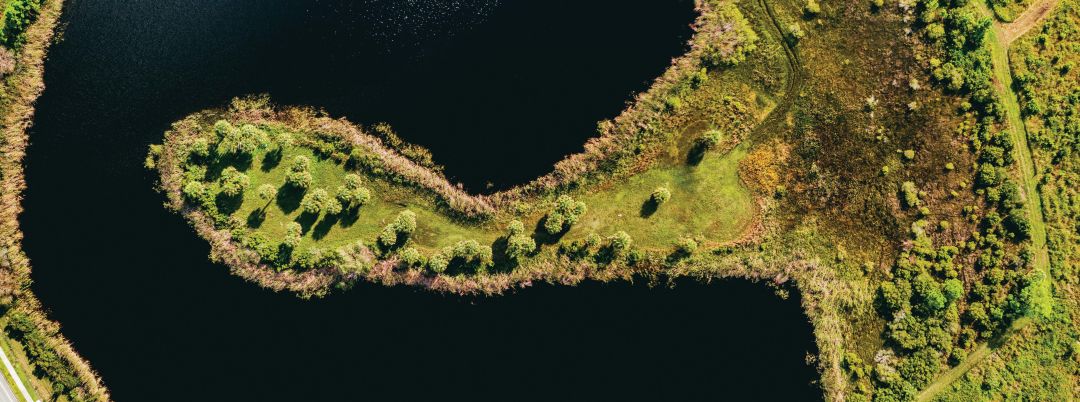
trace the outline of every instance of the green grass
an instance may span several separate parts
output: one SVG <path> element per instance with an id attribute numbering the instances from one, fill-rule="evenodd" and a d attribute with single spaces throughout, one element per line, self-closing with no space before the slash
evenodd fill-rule
<path id="1" fill-rule="evenodd" d="M 364 185 L 373 191 L 372 201 L 360 208 L 354 219 L 329 217 L 324 212 L 315 219 L 302 219 L 302 212 L 298 205 L 301 193 L 283 186 L 290 162 L 297 156 L 304 156 L 312 161 L 310 171 L 314 179 L 308 192 L 318 188 L 326 189 L 332 196 L 337 187 L 344 184 L 345 166 L 331 159 L 320 158 L 307 147 L 285 147 L 281 162 L 269 169 L 264 169 L 265 150 L 256 154 L 250 167 L 245 172 L 251 181 L 240 208 L 231 215 L 241 220 L 247 227 L 273 241 L 284 239 L 287 223 L 299 221 L 305 230 L 300 247 L 316 247 L 331 249 L 359 240 L 371 243 L 384 226 L 403 210 L 409 209 L 418 214 L 418 228 L 412 240 L 418 246 L 428 249 L 441 248 L 465 239 L 473 239 L 489 243 L 497 237 L 496 233 L 471 226 L 465 226 L 436 211 L 434 203 L 410 189 L 392 185 L 367 177 Z M 259 186 L 268 183 L 280 188 L 278 200 L 265 201 L 257 197 L 256 191 Z M 261 222 L 249 218 L 264 211 L 264 218 Z"/>
<path id="2" fill-rule="evenodd" d="M 647 248 L 665 248 L 681 237 L 692 237 L 713 242 L 721 242 L 734 239 L 744 232 L 753 219 L 755 212 L 751 193 L 739 182 L 738 163 L 747 154 L 745 144 L 723 155 L 709 154 L 697 166 L 684 164 L 653 169 L 610 186 L 608 190 L 589 194 L 580 198 L 591 207 L 583 220 L 570 231 L 569 237 L 584 236 L 592 231 L 605 236 L 621 229 L 630 234 L 638 245 Z M 669 187 L 672 199 L 653 209 L 648 201 L 653 190 L 661 186 Z"/>

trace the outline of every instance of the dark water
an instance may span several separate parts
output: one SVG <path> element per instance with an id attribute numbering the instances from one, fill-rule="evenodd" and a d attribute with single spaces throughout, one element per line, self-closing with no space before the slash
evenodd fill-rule
<path id="1" fill-rule="evenodd" d="M 534 288 L 501 298 L 467 299 L 365 285 L 325 300 L 307 301 L 265 291 L 228 275 L 224 267 L 206 262 L 208 248 L 179 217 L 162 209 L 163 196 L 152 191 L 153 176 L 140 167 L 148 143 L 157 142 L 169 123 L 193 111 L 226 103 L 231 96 L 268 91 L 280 103 L 316 105 L 358 122 L 390 121 L 407 140 L 430 147 L 451 176 L 475 189 L 516 184 L 543 173 L 563 155 L 579 150 L 599 119 L 612 117 L 684 48 L 693 14 L 690 0 L 621 1 L 483 0 L 281 1 L 67 1 L 62 41 L 51 51 L 28 158 L 28 184 L 23 222 L 36 292 L 80 352 L 96 367 L 118 401 L 433 399 L 736 399 L 803 400 L 820 398 L 802 358 L 813 347 L 808 325 L 795 300 L 780 301 L 764 286 L 738 282 L 703 285 L 687 282 L 672 290 L 625 284 Z"/>

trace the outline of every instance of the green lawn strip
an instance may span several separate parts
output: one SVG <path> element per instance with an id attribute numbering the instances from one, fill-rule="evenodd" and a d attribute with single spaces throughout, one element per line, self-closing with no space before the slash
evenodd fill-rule
<path id="1" fill-rule="evenodd" d="M 4 350 L 20 378 L 19 379 L 28 391 L 31 397 L 36 401 L 42 399 L 29 379 L 36 378 L 29 374 L 30 370 L 28 366 L 29 362 L 19 345 L 4 334 L 0 334 L 0 345 Z M 17 397 L 21 397 L 21 393 L 15 383 L 16 380 L 11 378 L 6 368 L 2 368 L 5 377 L 14 390 Z M 7 322 L 1 322 L 0 328 L 5 327 Z M 19 346 L 18 350 L 12 345 Z"/>
<path id="2" fill-rule="evenodd" d="M 1024 123 L 1021 114 L 1018 99 L 1012 88 L 1013 83 L 1008 60 L 1008 50 L 999 39 L 999 27 L 995 24 L 988 34 L 987 42 L 991 49 L 995 88 L 999 98 L 1004 104 L 1007 116 L 1007 128 L 1014 141 L 1019 174 L 1025 193 L 1025 206 L 1031 226 L 1031 243 L 1035 256 L 1032 263 L 1035 269 L 1050 277 L 1046 226 L 1037 185 L 1038 181 Z M 917 401 L 928 401 L 986 358 L 994 350 L 985 343 L 979 346 L 964 362 L 940 375 L 918 395 Z M 1022 317 L 1012 322 L 997 344 L 1003 344 L 1005 339 L 1033 321 L 1028 317 Z M 989 16 L 991 11 L 982 2 L 975 2 L 976 7 L 984 16 Z"/>
<path id="3" fill-rule="evenodd" d="M 244 172 L 250 179 L 249 191 L 245 191 L 243 203 L 233 216 L 244 222 L 253 232 L 258 233 L 273 241 L 284 239 L 288 222 L 300 222 L 305 229 L 300 248 L 315 247 L 331 249 L 359 240 L 371 243 L 384 226 L 403 210 L 410 209 L 418 215 L 418 228 L 411 240 L 422 249 L 435 249 L 454 244 L 460 240 L 473 239 L 490 243 L 496 236 L 489 230 L 482 230 L 478 227 L 462 225 L 441 213 L 437 212 L 433 201 L 411 189 L 393 185 L 370 177 L 365 177 L 364 185 L 371 190 L 373 196 L 371 202 L 359 208 L 355 218 L 333 218 L 322 212 L 316 219 L 302 219 L 302 211 L 295 203 L 272 200 L 268 202 L 258 198 L 255 189 L 264 184 L 274 185 L 287 199 L 290 190 L 282 186 L 291 161 L 297 156 L 303 156 L 311 160 L 312 185 L 307 192 L 321 188 L 333 195 L 337 187 L 344 184 L 345 167 L 337 161 L 318 157 L 307 147 L 286 147 L 280 163 L 267 170 L 262 167 L 267 152 L 261 151 L 254 156 L 252 166 Z M 249 219 L 261 211 L 266 213 L 261 223 L 256 219 Z M 294 198 L 299 199 L 298 193 Z"/>

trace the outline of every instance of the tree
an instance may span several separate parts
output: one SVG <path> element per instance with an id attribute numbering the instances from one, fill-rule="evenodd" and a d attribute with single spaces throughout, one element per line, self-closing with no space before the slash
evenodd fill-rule
<path id="1" fill-rule="evenodd" d="M 653 204 L 658 206 L 668 201 L 671 197 L 671 193 L 669 189 L 665 187 L 659 187 L 654 190 L 650 196 L 650 200 Z"/>
<path id="2" fill-rule="evenodd" d="M 220 179 L 220 189 L 222 194 L 231 197 L 235 197 L 240 195 L 248 188 L 250 181 L 247 175 L 238 171 L 238 170 L 231 166 L 229 166 L 223 170 Z"/>
<path id="3" fill-rule="evenodd" d="M 315 190 L 305 195 L 301 201 L 301 208 L 305 213 L 317 215 L 321 212 L 329 199 L 329 196 L 325 189 L 315 189 Z"/>
<path id="4" fill-rule="evenodd" d="M 914 183 L 910 181 L 906 181 L 902 183 L 901 188 L 902 203 L 905 208 L 913 208 L 920 205 L 920 201 L 918 195 L 918 191 Z"/>
<path id="5" fill-rule="evenodd" d="M 393 228 L 399 235 L 408 236 L 412 234 L 417 229 L 417 215 L 410 210 L 405 210 L 399 213 L 392 224 Z"/>
<path id="6" fill-rule="evenodd" d="M 556 204 L 552 211 L 548 213 L 544 223 L 545 230 L 550 234 L 554 235 L 562 232 L 578 222 L 580 218 L 586 211 L 586 206 L 584 202 L 574 201 L 569 195 L 562 195 L 556 200 Z"/>
<path id="7" fill-rule="evenodd" d="M 295 222 L 290 222 L 286 228 L 286 234 L 282 244 L 287 247 L 291 249 L 296 248 L 299 244 L 301 240 L 302 232 L 302 227 L 299 223 Z"/>
<path id="8" fill-rule="evenodd" d="M 345 184 L 337 188 L 336 197 L 344 207 L 350 209 L 362 206 L 368 203 L 371 198 L 371 191 L 363 187 L 361 177 L 355 174 L 349 174 L 345 176 Z"/>
<path id="9" fill-rule="evenodd" d="M 536 246 L 535 240 L 525 234 L 524 225 L 520 220 L 512 220 L 507 228 L 509 233 L 507 239 L 506 256 L 512 260 L 516 260 L 531 253 L 535 250 Z"/>
<path id="10" fill-rule="evenodd" d="M 621 253 L 629 249 L 632 243 L 632 239 L 629 234 L 624 231 L 618 231 L 611 235 L 608 239 L 611 248 L 613 252 L 617 254 Z"/>
<path id="11" fill-rule="evenodd" d="M 1024 240 L 1030 238 L 1032 229 L 1031 224 L 1027 217 L 1025 210 L 1021 208 L 1016 208 L 1011 210 L 1003 222 L 1006 228 L 1015 235 L 1018 240 Z"/>
<path id="12" fill-rule="evenodd" d="M 290 166 L 289 172 L 286 175 L 286 183 L 294 187 L 302 189 L 307 189 L 312 184 L 313 178 L 309 171 L 310 161 L 305 156 L 296 156 Z"/>
<path id="13" fill-rule="evenodd" d="M 714 149 L 720 145 L 722 141 L 723 137 L 723 133 L 719 130 L 712 129 L 714 130 L 709 130 L 702 134 L 698 141 L 704 150 L 710 150 Z"/>
<path id="14" fill-rule="evenodd" d="M 688 256 L 693 254 L 697 250 L 698 246 L 698 242 L 692 238 L 686 237 L 679 239 L 676 243 L 676 251 L 681 254 Z"/>
<path id="15" fill-rule="evenodd" d="M 338 199 L 334 198 L 328 198 L 324 206 L 324 210 L 326 211 L 327 215 L 336 215 L 340 214 L 343 210 L 343 205 Z"/>
<path id="16" fill-rule="evenodd" d="M 428 259 L 427 266 L 429 270 L 436 274 L 444 272 L 448 268 L 449 264 L 448 259 L 444 255 L 440 254 L 435 254 Z"/>
<path id="17" fill-rule="evenodd" d="M 264 184 L 258 187 L 258 194 L 259 198 L 265 201 L 269 201 L 275 198 L 277 194 L 277 190 L 276 187 L 270 184 Z"/>
<path id="18" fill-rule="evenodd" d="M 183 196 L 192 201 L 197 201 L 201 199 L 205 195 L 206 191 L 205 185 L 199 181 L 194 180 L 185 184 L 182 190 Z"/>

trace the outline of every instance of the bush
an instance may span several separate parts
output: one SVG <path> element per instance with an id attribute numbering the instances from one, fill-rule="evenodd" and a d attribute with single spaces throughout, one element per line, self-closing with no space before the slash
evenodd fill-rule
<path id="1" fill-rule="evenodd" d="M 223 170 L 220 179 L 220 189 L 222 194 L 231 197 L 235 197 L 240 195 L 248 188 L 250 181 L 247 175 L 238 171 L 238 170 L 231 166 L 229 166 Z"/>
<path id="2" fill-rule="evenodd" d="M 423 264 L 423 256 L 416 248 L 412 247 L 407 247 L 399 252 L 399 256 L 402 262 L 403 263 L 408 266 L 417 266 Z"/>
<path id="3" fill-rule="evenodd" d="M 310 172 L 304 171 L 291 171 L 286 174 L 286 184 L 301 189 L 306 189 L 312 185 L 313 178 Z"/>
<path id="4" fill-rule="evenodd" d="M 291 249 L 295 249 L 299 244 L 301 240 L 302 232 L 302 227 L 299 223 L 295 222 L 290 222 L 286 228 L 286 234 L 282 244 L 287 247 Z"/>
<path id="5" fill-rule="evenodd" d="M 904 181 L 901 186 L 901 193 L 902 205 L 906 208 L 913 208 L 920 205 L 920 201 L 918 195 L 918 191 L 914 183 L 910 181 Z"/>
<path id="6" fill-rule="evenodd" d="M 1025 240 L 1031 237 L 1031 224 L 1024 209 L 1020 208 L 1016 208 L 1011 210 L 1003 222 L 1003 223 L 1008 230 L 1016 236 L 1017 240 Z"/>
<path id="7" fill-rule="evenodd" d="M 534 251 L 536 247 L 535 241 L 529 236 L 522 234 L 518 234 L 509 236 L 507 240 L 506 256 L 512 260 L 516 260 L 522 257 L 526 256 Z"/>
<path id="8" fill-rule="evenodd" d="M 669 200 L 671 196 L 671 192 L 665 187 L 657 187 L 652 193 L 650 197 L 651 202 L 656 205 L 660 205 L 664 203 Z"/>
<path id="9" fill-rule="evenodd" d="M 692 255 L 698 248 L 698 242 L 692 238 L 684 237 L 676 242 L 676 252 L 687 256 Z"/>
<path id="10" fill-rule="evenodd" d="M 203 198 L 206 193 L 205 185 L 201 182 L 197 181 L 190 181 L 183 186 L 182 192 L 183 196 L 192 202 L 199 202 Z"/>
<path id="11" fill-rule="evenodd" d="M 0 32 L 0 42 L 6 47 L 13 49 L 19 49 L 25 42 L 25 30 L 36 20 L 43 0 L 11 0 L 7 2 L 4 12 L 3 22 L 4 24 Z"/>
<path id="12" fill-rule="evenodd" d="M 304 213 L 317 215 L 323 210 L 327 202 L 330 198 L 325 189 L 317 189 L 303 196 L 301 203 L 301 207 Z"/>
<path id="13" fill-rule="evenodd" d="M 815 16 L 821 12 L 821 8 L 819 4 L 818 4 L 816 0 L 807 0 L 806 4 L 804 7 L 804 11 L 806 15 L 811 16 Z"/>
<path id="14" fill-rule="evenodd" d="M 586 206 L 583 202 L 575 201 L 567 195 L 562 195 L 556 200 L 556 204 L 553 210 L 547 214 L 544 224 L 544 228 L 549 234 L 554 235 L 561 233 L 566 230 L 571 226 L 577 223 L 580 218 L 586 211 Z"/>
<path id="15" fill-rule="evenodd" d="M 266 201 L 269 201 L 275 198 L 277 194 L 277 190 L 276 187 L 270 184 L 263 184 L 257 190 L 259 198 Z"/>
<path id="16" fill-rule="evenodd" d="M 715 130 L 709 130 L 702 134 L 701 138 L 699 138 L 698 142 L 704 149 L 709 150 L 715 149 L 717 147 L 721 144 L 723 139 L 723 135 L 721 131 L 713 129 Z"/>
<path id="17" fill-rule="evenodd" d="M 449 265 L 449 261 L 444 255 L 440 254 L 435 254 L 430 257 L 427 262 L 427 268 L 432 272 L 437 274 L 440 273 L 445 272 Z"/>
<path id="18" fill-rule="evenodd" d="M 632 239 L 629 234 L 624 231 L 618 231 L 608 238 L 610 246 L 613 252 L 617 254 L 625 251 L 631 247 L 632 243 Z"/>

